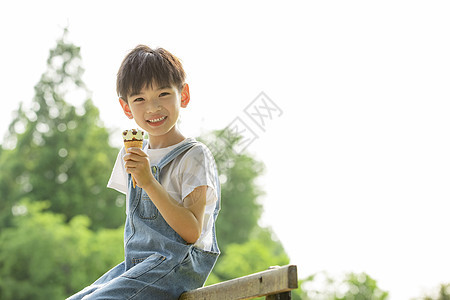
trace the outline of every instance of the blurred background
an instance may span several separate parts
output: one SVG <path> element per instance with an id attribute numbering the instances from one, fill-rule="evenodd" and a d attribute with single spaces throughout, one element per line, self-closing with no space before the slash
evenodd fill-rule
<path id="1" fill-rule="evenodd" d="M 84 287 L 123 259 L 124 196 L 105 187 L 122 140 L 120 131 L 136 126 L 123 116 L 115 91 L 115 77 L 123 57 L 138 44 L 165 48 L 182 59 L 191 93 L 191 103 L 183 112 L 179 126 L 185 135 L 200 138 L 215 152 L 221 175 L 223 206 L 217 225 L 222 254 L 208 284 L 264 270 L 273 265 L 298 264 L 300 287 L 293 296 L 297 299 L 447 299 L 450 282 L 449 198 L 449 128 L 450 6 L 447 1 L 244 1 L 211 2 L 203 1 L 43 1 L 0 2 L 1 64 L 0 81 L 3 99 L 0 120 L 0 299 L 61 299 Z"/>

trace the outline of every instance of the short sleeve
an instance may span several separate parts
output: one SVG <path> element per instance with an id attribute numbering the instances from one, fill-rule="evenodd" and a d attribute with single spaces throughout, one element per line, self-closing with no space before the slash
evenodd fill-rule
<path id="1" fill-rule="evenodd" d="M 217 188 L 216 184 L 217 178 L 215 161 L 212 154 L 206 146 L 200 143 L 191 149 L 185 154 L 180 162 L 181 168 L 180 176 L 182 189 L 181 194 L 183 201 L 197 186 L 208 186 L 207 201 L 206 205 L 215 203 L 217 199 Z"/>
<path id="2" fill-rule="evenodd" d="M 121 150 L 118 154 L 112 173 L 108 182 L 107 187 L 110 188 L 114 189 L 124 194 L 126 194 L 128 189 L 127 186 L 128 174 L 126 171 L 124 163 L 123 157 L 125 154 L 125 150 L 123 146 Z"/>

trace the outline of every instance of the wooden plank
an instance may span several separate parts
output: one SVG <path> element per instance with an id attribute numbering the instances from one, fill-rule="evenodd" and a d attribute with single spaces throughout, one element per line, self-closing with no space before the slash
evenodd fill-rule
<path id="1" fill-rule="evenodd" d="M 246 299 L 250 299 L 289 291 L 298 287 L 297 270 L 296 265 L 286 265 L 288 266 L 278 267 L 257 273 L 223 282 L 191 291 L 182 294 L 179 299 L 182 300 L 198 300 L 219 299 L 223 300 Z"/>

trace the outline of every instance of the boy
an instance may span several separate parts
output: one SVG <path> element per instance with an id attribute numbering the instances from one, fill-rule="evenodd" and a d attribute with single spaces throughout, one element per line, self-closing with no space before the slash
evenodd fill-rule
<path id="1" fill-rule="evenodd" d="M 144 142 L 143 148 L 129 148 L 127 154 L 123 147 L 116 161 L 108 186 L 126 194 L 127 212 L 125 227 L 125 261 L 115 267 L 101 277 L 95 282 L 68 299 L 177 299 L 182 292 L 200 287 L 204 284 L 216 261 L 219 254 L 214 225 L 220 207 L 220 188 L 214 159 L 206 146 L 191 138 L 185 138 L 176 126 L 181 108 L 185 108 L 190 101 L 189 86 L 185 82 L 185 73 L 179 60 L 169 52 L 161 48 L 154 49 L 141 45 L 130 52 L 123 61 L 117 76 L 117 89 L 119 100 L 125 115 L 148 133 L 149 140 Z M 137 182 L 133 188 L 132 178 Z"/>

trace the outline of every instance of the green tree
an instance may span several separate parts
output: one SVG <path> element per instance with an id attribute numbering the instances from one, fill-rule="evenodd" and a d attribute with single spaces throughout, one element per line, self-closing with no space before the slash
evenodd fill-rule
<path id="1" fill-rule="evenodd" d="M 262 207 L 258 200 L 259 197 L 265 193 L 262 190 L 256 183 L 256 179 L 264 173 L 264 165 L 246 153 L 241 153 L 234 151 L 242 138 L 233 134 L 229 130 L 225 129 L 211 132 L 199 138 L 199 140 L 205 143 L 211 150 L 216 161 L 221 181 L 222 194 L 221 210 L 217 221 L 216 228 L 219 245 L 224 251 L 230 243 L 244 243 L 248 241 L 253 231 L 259 227 L 258 224 L 262 211 Z"/>
<path id="2" fill-rule="evenodd" d="M 316 299 L 331 300 L 339 300 L 343 299 L 347 300 L 384 300 L 388 298 L 388 292 L 383 290 L 378 287 L 377 282 L 366 273 L 346 273 L 342 279 L 334 279 L 324 272 L 321 272 L 316 274 L 311 275 L 306 278 L 299 281 L 299 289 L 293 291 L 293 299 L 312 300 Z"/>
<path id="3" fill-rule="evenodd" d="M 105 188 L 118 150 L 110 146 L 108 130 L 100 122 L 98 110 L 90 99 L 86 99 L 82 107 L 76 107 L 66 102 L 65 98 L 72 94 L 78 97 L 88 97 L 88 92 L 81 78 L 83 71 L 81 64 L 80 48 L 66 41 L 67 29 L 62 38 L 58 40 L 55 48 L 51 50 L 47 62 L 47 69 L 35 87 L 35 95 L 30 108 L 26 109 L 21 104 L 12 123 L 0 153 L 0 228 L 10 227 L 13 217 L 11 213 L 15 205 L 24 197 L 32 201 L 48 200 L 51 204 L 49 210 L 66 215 L 68 220 L 79 214 L 88 214 L 94 228 L 106 227 L 115 228 L 124 222 L 123 196 Z"/>
<path id="4" fill-rule="evenodd" d="M 123 242 L 123 229 L 104 229 L 94 232 L 89 229 L 90 221 L 88 217 L 79 215 L 73 218 L 67 223 L 65 215 L 44 211 L 51 203 L 43 201 L 33 202 L 24 201 L 15 206 L 15 217 L 12 226 L 2 231 L 0 235 L 0 286 L 0 299 L 63 299 L 87 286 L 113 266 L 123 260 L 123 250 L 120 246 Z"/>
<path id="5" fill-rule="evenodd" d="M 256 179 L 264 173 L 264 165 L 252 157 L 249 153 L 236 150 L 242 141 L 242 137 L 235 135 L 227 129 L 213 131 L 198 138 L 209 147 L 213 154 L 218 168 L 219 176 L 221 180 L 222 195 L 221 210 L 216 225 L 218 242 L 222 252 L 215 268 L 207 281 L 207 285 L 265 270 L 271 266 L 289 264 L 289 259 L 282 245 L 271 230 L 267 228 L 261 228 L 258 224 L 263 209 L 258 198 L 264 194 L 263 190 L 256 184 Z"/>
<path id="6" fill-rule="evenodd" d="M 213 276 L 208 280 L 207 285 L 239 277 L 266 270 L 272 266 L 281 266 L 289 263 L 289 257 L 285 252 L 279 241 L 277 241 L 270 230 L 266 228 L 257 228 L 248 241 L 240 244 L 236 243 L 228 244 L 224 256 L 220 258 L 213 272 Z"/>
<path id="7" fill-rule="evenodd" d="M 388 297 L 388 292 L 381 290 L 377 285 L 376 279 L 375 280 L 365 273 L 350 273 L 346 275 L 346 276 L 342 284 L 343 290 L 334 293 L 334 300 L 349 299 L 364 299 L 383 300 Z"/>
<path id="8" fill-rule="evenodd" d="M 441 284 L 439 288 L 439 291 L 437 291 L 435 296 L 428 295 L 420 299 L 427 300 L 450 300 L 450 284 Z"/>

